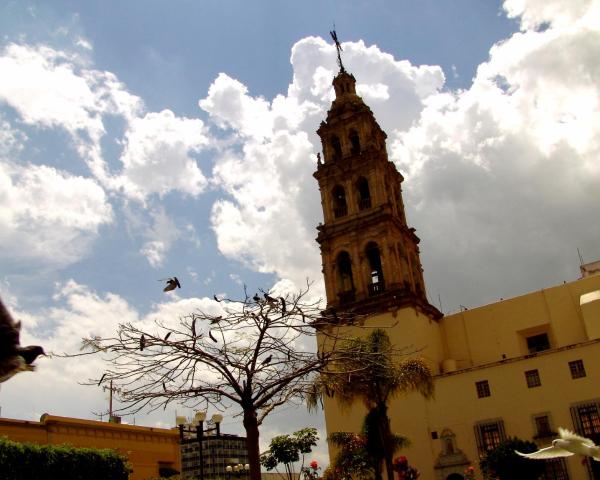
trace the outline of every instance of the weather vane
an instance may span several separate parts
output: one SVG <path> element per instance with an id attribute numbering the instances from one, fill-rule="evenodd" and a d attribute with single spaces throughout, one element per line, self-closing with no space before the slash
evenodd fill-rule
<path id="1" fill-rule="evenodd" d="M 337 34 L 335 29 L 335 25 L 334 24 L 334 28 L 330 33 L 330 34 L 335 44 L 337 52 L 337 59 L 339 67 L 341 72 L 345 72 L 345 71 L 341 58 L 340 52 L 343 51 L 342 47 L 337 37 Z"/>

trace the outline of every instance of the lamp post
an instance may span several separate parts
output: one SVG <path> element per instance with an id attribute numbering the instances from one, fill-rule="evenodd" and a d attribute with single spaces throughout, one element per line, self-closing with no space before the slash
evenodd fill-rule
<path id="1" fill-rule="evenodd" d="M 247 476 L 250 469 L 250 465 L 248 464 L 244 464 L 246 465 L 239 463 L 241 464 L 233 465 L 228 465 L 226 468 L 227 476 L 229 480 L 231 479 L 231 473 L 234 472 L 238 478 L 244 473 L 246 477 L 246 474 Z"/>
<path id="2" fill-rule="evenodd" d="M 204 480 L 204 462 L 203 447 L 204 433 L 215 431 L 217 438 L 220 436 L 220 424 L 223 419 L 222 415 L 216 413 L 212 415 L 212 420 L 216 427 L 205 429 L 204 424 L 207 415 L 205 411 L 197 411 L 194 417 L 196 438 L 198 443 L 200 460 L 200 479 Z M 184 437 L 184 433 L 192 434 L 194 431 L 191 424 L 186 429 L 186 417 L 182 416 L 178 416 L 176 419 L 179 429 L 181 444 L 187 443 Z"/>

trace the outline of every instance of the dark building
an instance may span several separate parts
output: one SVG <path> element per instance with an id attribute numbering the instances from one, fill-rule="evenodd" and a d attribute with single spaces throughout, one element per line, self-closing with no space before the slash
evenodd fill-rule
<path id="1" fill-rule="evenodd" d="M 235 435 L 205 435 L 202 440 L 202 454 L 203 472 L 201 468 L 201 457 L 199 448 L 200 442 L 195 438 L 187 438 L 181 446 L 182 474 L 185 478 L 201 478 L 203 473 L 203 478 L 207 480 L 228 479 L 249 479 L 249 472 L 244 468 L 248 463 L 248 457 L 246 445 L 246 438 Z"/>

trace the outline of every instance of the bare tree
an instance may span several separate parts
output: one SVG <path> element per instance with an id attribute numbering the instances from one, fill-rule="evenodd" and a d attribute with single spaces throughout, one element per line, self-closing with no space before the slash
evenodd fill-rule
<path id="1" fill-rule="evenodd" d="M 251 480 L 260 480 L 259 427 L 267 415 L 279 406 L 289 402 L 302 400 L 309 385 L 313 385 L 315 372 L 322 371 L 333 353 L 315 355 L 313 337 L 320 326 L 341 320 L 336 314 L 334 320 L 321 313 L 318 301 L 307 300 L 309 291 L 308 287 L 295 295 L 274 298 L 268 292 L 239 300 L 217 299 L 220 312 L 213 315 L 200 310 L 180 319 L 174 326 L 163 320 L 157 320 L 151 329 L 129 323 L 121 324 L 114 337 L 105 338 L 95 337 L 85 339 L 80 355 L 102 355 L 109 364 L 101 379 L 90 379 L 86 384 L 93 385 L 111 381 L 119 391 L 122 404 L 121 413 L 134 413 L 144 409 L 152 410 L 175 403 L 196 407 L 212 405 L 220 410 L 236 405 L 240 408 L 246 434 Z"/>

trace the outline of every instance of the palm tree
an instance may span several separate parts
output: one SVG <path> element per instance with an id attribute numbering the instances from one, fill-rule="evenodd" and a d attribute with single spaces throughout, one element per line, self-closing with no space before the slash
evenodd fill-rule
<path id="1" fill-rule="evenodd" d="M 418 358 L 409 357 L 393 347 L 385 330 L 377 329 L 364 338 L 354 338 L 350 340 L 337 351 L 330 368 L 324 371 L 316 381 L 308 401 L 309 408 L 315 408 L 324 395 L 336 398 L 341 407 L 348 407 L 356 401 L 362 401 L 368 411 L 364 425 L 364 432 L 367 439 L 366 448 L 374 462 L 375 480 L 382 480 L 382 463 L 385 463 L 388 480 L 393 480 L 393 468 L 392 457 L 401 444 L 391 430 L 387 409 L 388 401 L 398 395 L 416 391 L 426 398 L 432 398 L 434 387 L 431 371 L 424 361 Z M 402 353 L 403 358 L 397 358 Z"/>

